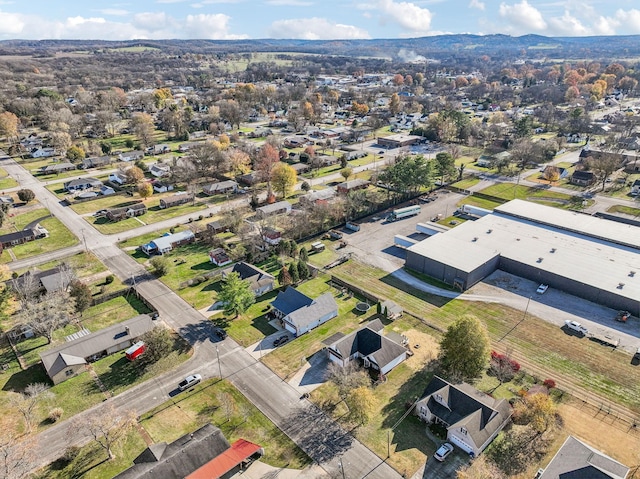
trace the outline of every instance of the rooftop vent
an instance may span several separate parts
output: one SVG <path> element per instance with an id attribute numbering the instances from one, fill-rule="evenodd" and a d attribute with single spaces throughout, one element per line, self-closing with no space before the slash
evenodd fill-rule
<path id="1" fill-rule="evenodd" d="M 492 229 L 488 229 L 487 231 L 487 235 L 488 234 L 492 233 Z"/>
<path id="2" fill-rule="evenodd" d="M 550 253 L 555 253 L 556 252 L 556 248 L 551 248 Z"/>
<path id="3" fill-rule="evenodd" d="M 623 288 L 625 284 L 625 283 L 620 282 L 617 287 L 617 289 L 623 289 Z"/>
<path id="4" fill-rule="evenodd" d="M 542 256 L 541 258 L 540 256 L 537 260 L 537 263 L 541 263 L 543 260 Z"/>
<path id="5" fill-rule="evenodd" d="M 478 239 L 478 237 L 475 237 L 471 240 L 474 242 L 476 242 Z"/>
<path id="6" fill-rule="evenodd" d="M 630 277 L 634 277 L 636 273 L 636 271 L 632 271 L 634 270 L 630 271 L 628 276 Z"/>

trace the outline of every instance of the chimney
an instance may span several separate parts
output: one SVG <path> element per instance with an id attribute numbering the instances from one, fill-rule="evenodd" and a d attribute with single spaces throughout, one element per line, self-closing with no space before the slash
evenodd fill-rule
<path id="1" fill-rule="evenodd" d="M 125 333 L 126 335 L 130 335 L 130 329 L 127 325 L 127 327 L 125 327 Z"/>

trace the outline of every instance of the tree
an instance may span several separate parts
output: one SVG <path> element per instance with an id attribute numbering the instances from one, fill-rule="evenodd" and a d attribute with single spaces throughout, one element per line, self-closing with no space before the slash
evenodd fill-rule
<path id="1" fill-rule="evenodd" d="M 620 161 L 618 157 L 615 153 L 601 152 L 597 157 L 590 157 L 586 158 L 585 163 L 587 170 L 592 170 L 601 183 L 603 192 L 606 186 L 606 182 L 610 175 L 620 167 Z"/>
<path id="2" fill-rule="evenodd" d="M 514 404 L 514 413 L 513 417 L 514 423 L 522 425 L 528 425 L 539 434 L 542 434 L 549 430 L 554 428 L 556 424 L 556 419 L 557 407 L 552 398 L 546 392 L 539 392 L 526 395 Z"/>
<path id="3" fill-rule="evenodd" d="M 9 139 L 18 135 L 18 131 L 19 119 L 14 113 L 10 112 L 4 112 L 0 114 L 0 135 L 6 137 Z"/>
<path id="4" fill-rule="evenodd" d="M 285 199 L 297 182 L 297 173 L 291 166 L 285 163 L 280 162 L 274 166 L 272 172 L 272 177 L 271 182 L 275 191 L 280 193 L 282 197 Z"/>
<path id="5" fill-rule="evenodd" d="M 395 115 L 400 111 L 401 107 L 399 96 L 397 93 L 393 93 L 390 98 L 389 105 L 390 114 Z"/>
<path id="6" fill-rule="evenodd" d="M 17 192 L 18 197 L 22 202 L 27 203 L 35 199 L 35 194 L 32 190 L 28 189 L 22 189 Z"/>
<path id="7" fill-rule="evenodd" d="M 153 266 L 154 273 L 157 277 L 161 277 L 167 274 L 169 271 L 170 264 L 168 259 L 163 256 L 156 256 L 150 260 L 152 268 Z"/>
<path id="8" fill-rule="evenodd" d="M 39 406 L 42 402 L 53 399 L 54 395 L 49 389 L 49 385 L 42 383 L 31 383 L 21 393 L 17 393 L 11 397 L 10 402 L 13 407 L 19 411 L 23 418 L 25 430 L 27 434 L 31 432 L 37 419 L 36 417 L 39 410 Z"/>
<path id="9" fill-rule="evenodd" d="M 239 175 L 244 174 L 249 172 L 251 167 L 251 160 L 249 155 L 241 150 L 235 149 L 228 153 L 228 159 L 231 170 L 234 175 Z"/>
<path id="10" fill-rule="evenodd" d="M 299 260 L 297 263 L 297 267 L 299 278 L 300 280 L 304 280 L 308 278 L 310 274 L 310 272 L 307 264 L 305 261 Z"/>
<path id="11" fill-rule="evenodd" d="M 8 212 L 9 205 L 8 205 L 4 203 L 0 205 L 0 226 L 1 228 L 4 223 L 5 218 L 6 219 Z"/>
<path id="12" fill-rule="evenodd" d="M 279 272 L 278 275 L 278 281 L 281 286 L 285 286 L 289 285 L 293 282 L 288 270 L 284 265 Z"/>
<path id="13" fill-rule="evenodd" d="M 455 321 L 446 331 L 440 343 L 440 366 L 445 374 L 452 380 L 471 381 L 479 377 L 487 365 L 489 357 L 489 339 L 485 326 L 473 315 L 464 315 Z"/>
<path id="14" fill-rule="evenodd" d="M 18 437 L 14 432 L 15 428 L 11 427 L 4 427 L 0 433 L 0 477 L 4 479 L 21 479 L 29 476 L 30 471 L 32 471 L 35 459 L 36 441 L 32 436 L 26 439 Z"/>
<path id="15" fill-rule="evenodd" d="M 124 179 L 127 184 L 137 184 L 145 178 L 144 173 L 139 167 L 135 166 L 130 166 L 132 167 L 127 168 L 124 174 Z"/>
<path id="16" fill-rule="evenodd" d="M 152 196 L 153 192 L 153 187 L 151 183 L 145 182 L 140 182 L 137 186 L 137 191 L 141 198 L 145 199 Z"/>
<path id="17" fill-rule="evenodd" d="M 66 158 L 74 162 L 80 161 L 86 157 L 86 155 L 85 151 L 81 147 L 74 145 L 67 150 L 66 154 Z"/>
<path id="18" fill-rule="evenodd" d="M 109 404 L 109 406 L 95 410 L 74 424 L 75 428 L 90 436 L 95 441 L 98 446 L 106 452 L 108 460 L 112 460 L 116 457 L 113 452 L 113 448 L 120 440 L 124 439 L 137 422 L 133 411 L 123 412 L 116 409 L 113 404 Z"/>
<path id="19" fill-rule="evenodd" d="M 490 372 L 499 380 L 500 384 L 510 381 L 514 377 L 515 373 L 519 371 L 520 365 L 516 360 L 511 359 L 509 350 L 506 354 L 500 354 L 494 351 L 491 352 L 490 368 Z"/>
<path id="20" fill-rule="evenodd" d="M 272 195 L 271 188 L 271 181 L 274 167 L 280 162 L 279 158 L 278 149 L 267 143 L 259 150 L 255 167 L 261 180 L 267 183 L 268 192 L 268 196 Z"/>
<path id="21" fill-rule="evenodd" d="M 549 165 L 545 167 L 545 168 L 542 175 L 545 180 L 549 181 L 550 184 L 556 181 L 560 178 L 560 172 L 559 168 L 553 165 Z"/>
<path id="22" fill-rule="evenodd" d="M 341 399 L 345 399 L 350 391 L 362 387 L 369 387 L 371 383 L 368 373 L 355 362 L 349 362 L 344 367 L 336 363 L 330 362 L 326 374 L 326 379 L 333 382 L 338 387 L 338 394 Z"/>
<path id="23" fill-rule="evenodd" d="M 168 356 L 173 350 L 174 341 L 170 331 L 168 328 L 162 326 L 158 326 L 141 335 L 139 339 L 145 343 L 146 349 L 144 353 L 140 358 L 140 363 L 147 367 L 155 363 L 164 357 Z"/>
<path id="24" fill-rule="evenodd" d="M 379 179 L 382 183 L 387 184 L 394 190 L 401 193 L 414 193 L 418 191 L 422 188 L 431 186 L 432 182 L 432 164 L 419 154 L 418 156 L 409 156 L 396 159 L 395 163 L 386 168 L 379 176 Z"/>
<path id="25" fill-rule="evenodd" d="M 65 131 L 54 131 L 50 133 L 50 141 L 52 145 L 55 149 L 61 156 L 65 156 L 67 150 L 73 145 L 71 136 Z"/>
<path id="26" fill-rule="evenodd" d="M 223 303 L 225 314 L 229 315 L 233 314 L 235 319 L 240 314 L 244 313 L 255 301 L 255 297 L 249 283 L 241 279 L 238 273 L 231 272 L 223 279 L 218 299 Z"/>
<path id="27" fill-rule="evenodd" d="M 223 392 L 216 394 L 216 398 L 220 404 L 220 406 L 225 413 L 226 421 L 229 422 L 233 413 L 235 409 L 235 401 L 233 397 L 230 393 L 226 392 Z"/>
<path id="28" fill-rule="evenodd" d="M 155 128 L 153 117 L 147 113 L 134 113 L 131 123 L 133 132 L 136 136 L 141 145 L 145 148 L 153 144 L 153 135 Z"/>
<path id="29" fill-rule="evenodd" d="M 91 288 L 84 283 L 78 280 L 71 281 L 69 288 L 69 293 L 71 297 L 75 299 L 75 310 L 80 314 L 90 306 L 92 302 L 92 295 Z"/>
<path id="30" fill-rule="evenodd" d="M 300 248 L 299 253 L 299 260 L 302 261 L 308 261 L 308 253 L 306 247 L 304 247 L 304 246 Z"/>
<path id="31" fill-rule="evenodd" d="M 506 479 L 506 477 L 498 467 L 485 455 L 482 455 L 475 459 L 469 464 L 462 467 L 456 473 L 456 479 Z"/>
<path id="32" fill-rule="evenodd" d="M 350 390 L 345 399 L 345 402 L 349 409 L 349 415 L 350 419 L 361 425 L 367 424 L 374 415 L 378 412 L 377 405 L 377 398 L 370 387 L 362 386 Z"/>
<path id="33" fill-rule="evenodd" d="M 75 311 L 75 300 L 65 291 L 49 292 L 38 298 L 22 305 L 22 309 L 18 314 L 19 322 L 28 326 L 37 335 L 41 335 L 46 338 L 48 343 L 51 343 L 53 333 L 70 322 Z"/>
<path id="34" fill-rule="evenodd" d="M 435 161 L 435 169 L 437 173 L 441 179 L 441 184 L 445 184 L 445 179 L 451 176 L 455 175 L 456 171 L 455 166 L 455 161 L 450 153 L 444 152 L 436 154 Z"/>
<path id="35" fill-rule="evenodd" d="M 345 181 L 347 181 L 349 177 L 353 174 L 353 170 L 351 168 L 347 167 L 346 167 L 340 170 L 341 177 L 342 176 L 343 177 Z"/>

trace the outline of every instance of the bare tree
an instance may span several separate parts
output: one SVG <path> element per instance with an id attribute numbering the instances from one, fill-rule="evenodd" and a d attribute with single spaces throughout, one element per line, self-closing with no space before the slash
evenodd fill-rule
<path id="1" fill-rule="evenodd" d="M 49 386 L 43 383 L 32 383 L 27 386 L 23 392 L 14 394 L 10 400 L 10 404 L 22 415 L 24 422 L 26 432 L 30 433 L 33 428 L 38 410 L 38 405 L 45 401 L 53 399 L 54 395 L 49 389 Z"/>
<path id="2" fill-rule="evenodd" d="M 219 402 L 222 409 L 225 414 L 227 423 L 230 420 L 235 408 L 235 402 L 232 395 L 227 392 L 223 392 L 217 395 L 217 399 Z"/>
<path id="3" fill-rule="evenodd" d="M 346 398 L 351 391 L 364 386 L 370 386 L 371 382 L 367 373 L 354 362 L 350 362 L 344 366 L 332 362 L 329 366 L 326 375 L 327 379 L 335 383 L 338 388 L 338 393 L 342 399 Z"/>
<path id="4" fill-rule="evenodd" d="M 35 456 L 36 439 L 32 437 L 25 439 L 20 439 L 12 432 L 12 428 L 4 428 L 0 433 L 0 477 L 4 479 L 21 479 L 26 476 L 33 467 Z"/>
<path id="5" fill-rule="evenodd" d="M 67 324 L 72 320 L 75 309 L 75 300 L 65 291 L 49 292 L 36 300 L 24 304 L 22 310 L 18 313 L 20 323 L 29 326 L 35 334 L 45 336 L 50 344 L 54 332 L 59 328 Z"/>
<path id="6" fill-rule="evenodd" d="M 97 443 L 99 447 L 105 450 L 109 460 L 116 458 L 112 448 L 122 439 L 126 436 L 131 429 L 137 422 L 133 411 L 120 411 L 111 404 L 108 407 L 95 410 L 89 416 L 77 421 L 72 425 L 72 429 L 88 435 Z"/>

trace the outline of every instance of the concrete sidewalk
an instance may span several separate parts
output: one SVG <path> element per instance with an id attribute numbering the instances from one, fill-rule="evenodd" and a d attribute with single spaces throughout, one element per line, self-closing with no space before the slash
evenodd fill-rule
<path id="1" fill-rule="evenodd" d="M 244 472 L 239 473 L 234 476 L 235 478 L 254 479 L 320 479 L 329 478 L 329 475 L 319 466 L 314 464 L 302 470 L 282 468 L 277 468 L 266 464 L 260 461 L 256 461 L 249 466 Z"/>

